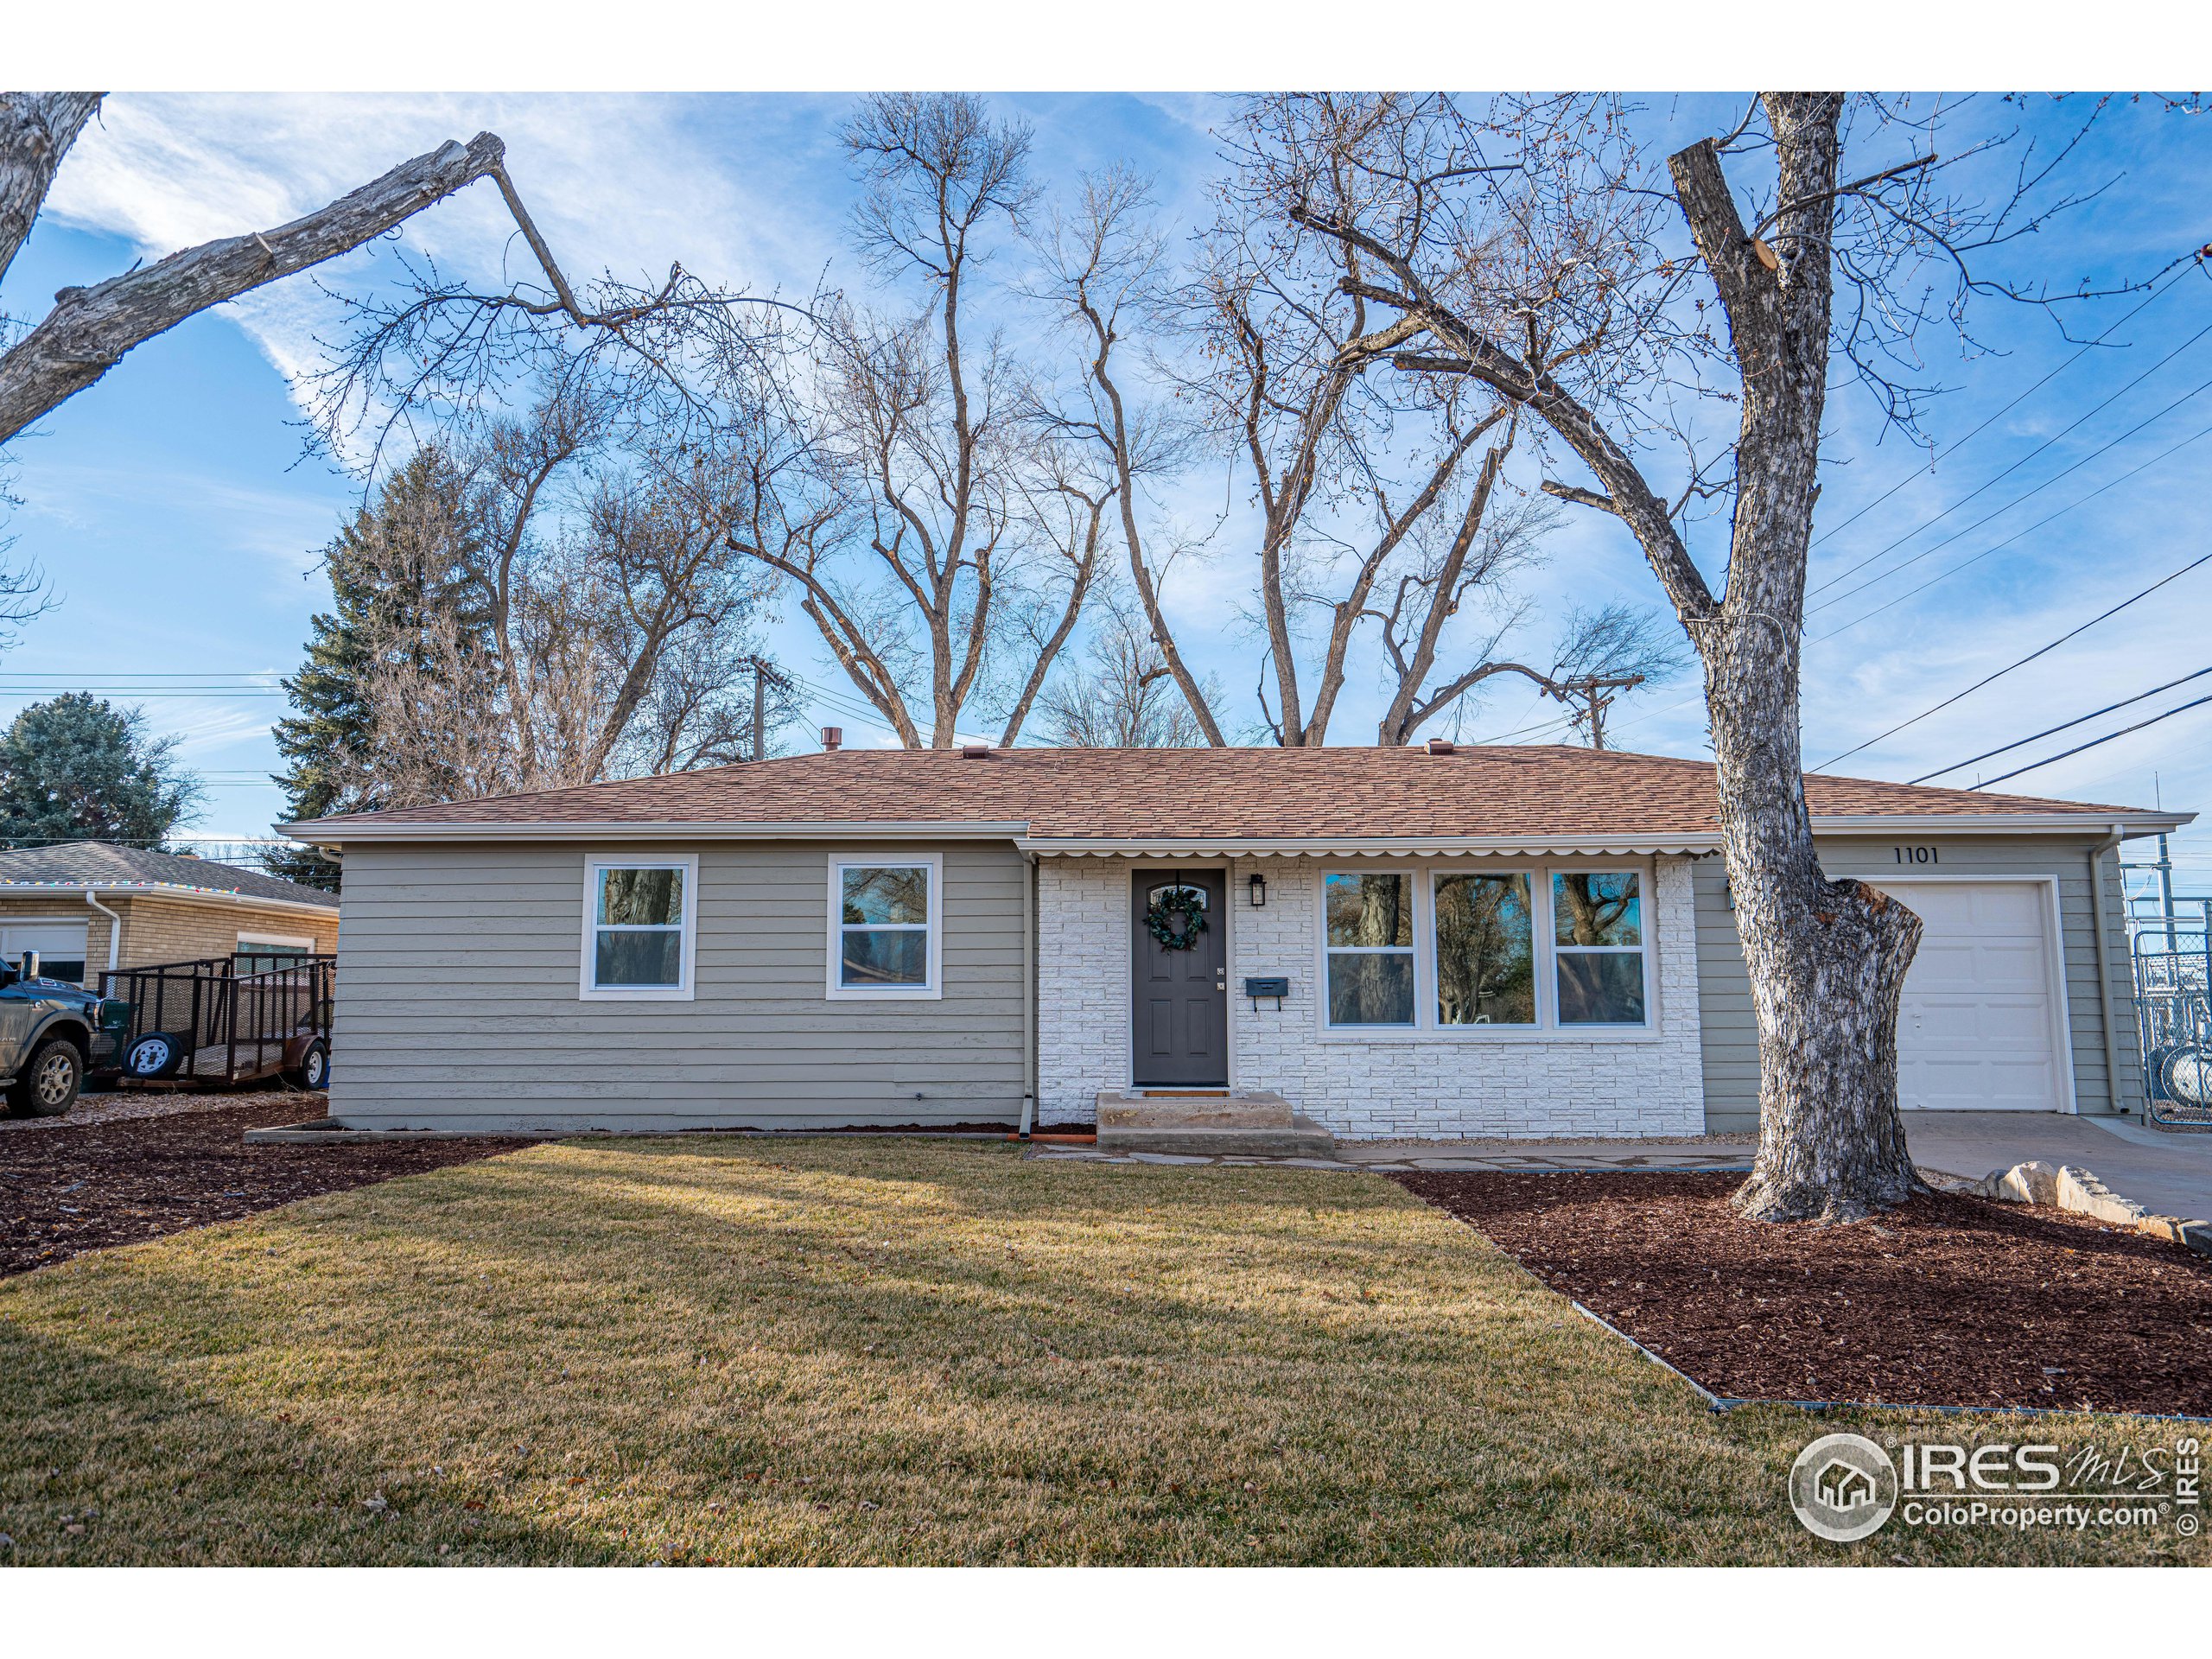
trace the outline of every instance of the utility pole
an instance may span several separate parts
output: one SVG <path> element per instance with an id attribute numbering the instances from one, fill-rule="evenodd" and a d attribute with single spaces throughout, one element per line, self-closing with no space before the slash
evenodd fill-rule
<path id="1" fill-rule="evenodd" d="M 1570 705 L 1573 724 L 1587 732 L 1592 749 L 1602 751 L 1606 748 L 1604 723 L 1606 710 L 1618 694 L 1643 683 L 1643 675 L 1609 676 L 1589 674 L 1563 682 L 1545 683 L 1546 693 Z"/>
<path id="2" fill-rule="evenodd" d="M 757 763 L 765 758 L 765 665 L 757 656 L 752 662 L 754 677 L 752 717 L 752 742 L 751 759 Z"/>
<path id="3" fill-rule="evenodd" d="M 2159 875 L 2169 955 L 2177 952 L 2177 943 L 2172 874 L 2173 870 L 2167 834 L 2162 833 L 2158 837 L 2158 856 L 2156 866 Z"/>

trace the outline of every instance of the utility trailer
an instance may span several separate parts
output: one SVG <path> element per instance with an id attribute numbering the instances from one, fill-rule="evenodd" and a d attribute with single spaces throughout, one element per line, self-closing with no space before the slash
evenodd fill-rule
<path id="1" fill-rule="evenodd" d="M 158 1088 L 231 1087 L 279 1075 L 302 1089 L 327 1087 L 335 957 L 242 950 L 231 956 L 144 966 L 102 974 L 102 995 L 128 1006 L 128 1020 L 118 1028 L 111 1074 L 123 1085 Z"/>

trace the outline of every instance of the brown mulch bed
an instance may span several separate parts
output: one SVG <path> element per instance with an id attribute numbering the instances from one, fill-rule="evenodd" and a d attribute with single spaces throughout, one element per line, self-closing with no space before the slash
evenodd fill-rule
<path id="1" fill-rule="evenodd" d="M 1948 1194 L 1926 1194 L 1875 1220 L 1829 1228 L 1744 1222 L 1726 1205 L 1740 1175 L 1622 1173 L 1540 1174 L 1415 1172 L 1392 1178 L 1494 1241 L 1551 1287 L 1577 1300 L 1722 1397 L 2212 1414 L 2212 1263 L 2171 1243 L 2105 1228 L 2085 1217 Z"/>
<path id="2" fill-rule="evenodd" d="M 280 1096 L 255 1104 L 84 1124 L 61 1119 L 47 1132 L 0 1135 L 0 1276 L 21 1273 L 86 1251 L 139 1241 L 252 1214 L 302 1198 L 518 1149 L 512 1140 L 447 1140 L 415 1144 L 381 1142 L 327 1148 L 310 1145 L 246 1146 L 245 1130 L 301 1121 L 299 1099 Z"/>

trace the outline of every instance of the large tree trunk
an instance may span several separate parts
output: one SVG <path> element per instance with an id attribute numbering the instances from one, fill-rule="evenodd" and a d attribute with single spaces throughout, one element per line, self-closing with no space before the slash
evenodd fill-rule
<path id="1" fill-rule="evenodd" d="M 1761 1069 L 1760 1139 L 1753 1173 L 1733 1199 L 1743 1214 L 1764 1220 L 1850 1220 L 1898 1204 L 1918 1187 L 1897 1107 L 1897 1019 L 1902 986 L 1922 930 L 1917 917 L 1865 882 L 1826 880 L 1819 867 L 1803 797 L 1794 649 L 1776 649 L 1771 629 L 1756 620 L 1709 651 L 1708 686 L 1726 867 L 1758 1020 Z"/>
<path id="2" fill-rule="evenodd" d="M 1827 369 L 1833 276 L 1830 255 L 1841 99 L 1824 94 L 1770 94 L 1765 101 L 1776 141 L 1782 207 L 1770 246 L 1744 232 L 1712 143 L 1681 152 L 1670 163 L 1679 198 L 1726 306 L 1744 387 L 1728 583 L 1719 612 L 1691 628 L 1704 665 L 1726 860 L 1759 1027 L 1761 1060 L 1761 1140 L 1752 1174 L 1733 1200 L 1745 1215 L 1765 1220 L 1849 1220 L 1897 1205 L 1918 1187 L 1897 1107 L 1896 1021 L 1902 985 L 1922 930 L 1916 916 L 1863 882 L 1827 880 L 1817 861 L 1804 795 L 1800 728 L 1801 624 Z"/>

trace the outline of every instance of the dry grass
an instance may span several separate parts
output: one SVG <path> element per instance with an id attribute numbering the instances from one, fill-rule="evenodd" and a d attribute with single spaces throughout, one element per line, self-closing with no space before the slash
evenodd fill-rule
<path id="1" fill-rule="evenodd" d="M 1707 1414 L 1689 1391 L 1585 1322 L 1470 1231 L 1377 1178 L 1266 1168 L 1179 1169 L 1021 1161 L 1004 1146 L 846 1140 L 768 1144 L 674 1141 L 556 1145 L 308 1201 L 245 1221 L 74 1261 L 0 1285 L 0 1520 L 16 1562 L 1038 1562 L 1253 1563 L 2164 1560 L 2183 1554 L 2148 1536 L 1933 1538 L 1897 1527 L 1840 1550 L 1804 1535 L 1783 1500 L 1783 1471 L 1813 1434 L 1853 1422 L 1899 1428 L 1903 1414 Z M 2107 1419 L 2094 1438 L 2150 1445 L 2171 1435 Z"/>

